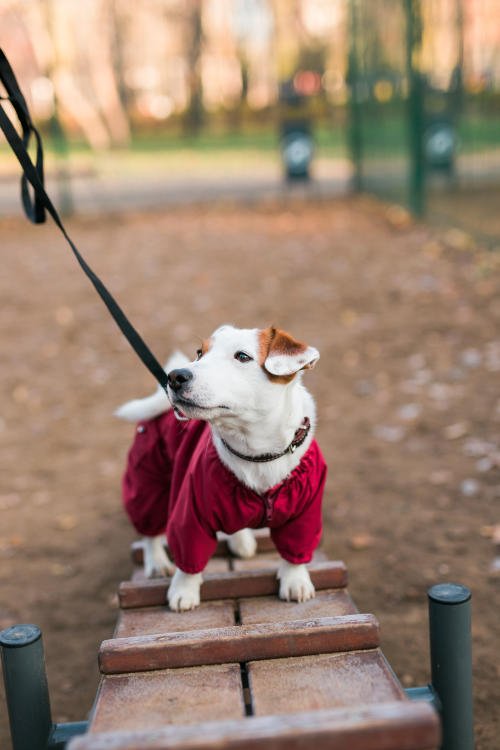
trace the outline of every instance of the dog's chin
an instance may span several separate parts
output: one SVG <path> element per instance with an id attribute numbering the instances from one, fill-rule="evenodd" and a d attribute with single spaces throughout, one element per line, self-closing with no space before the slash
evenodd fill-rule
<path id="1" fill-rule="evenodd" d="M 186 401 L 182 399 L 175 399 L 173 402 L 173 410 L 176 417 L 179 421 L 187 421 L 191 419 L 210 421 L 224 414 L 227 414 L 228 408 L 224 406 L 208 407 L 191 402 Z"/>

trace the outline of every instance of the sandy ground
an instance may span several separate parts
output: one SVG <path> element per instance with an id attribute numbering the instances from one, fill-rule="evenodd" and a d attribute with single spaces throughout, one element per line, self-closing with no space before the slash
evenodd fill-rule
<path id="1" fill-rule="evenodd" d="M 322 350 L 320 365 L 305 377 L 319 405 L 319 439 L 330 468 L 325 507 L 324 549 L 331 557 L 344 559 L 349 567 L 351 591 L 360 609 L 380 618 L 385 652 L 404 685 L 423 685 L 429 680 L 426 605 L 426 587 L 443 580 L 460 581 L 473 589 L 476 734 L 480 750 L 493 750 L 499 733 L 500 671 L 498 660 L 499 579 L 492 567 L 494 553 L 493 536 L 499 522 L 500 408 L 498 385 L 500 369 L 499 256 L 479 250 L 463 233 L 410 223 L 404 213 L 364 199 L 315 202 L 269 202 L 256 207 L 221 204 L 208 208 L 184 207 L 156 213 L 71 221 L 70 232 L 160 359 L 177 347 L 193 353 L 202 338 L 224 321 L 243 326 L 279 325 Z M 0 628 L 19 622 L 35 622 L 43 628 L 54 720 L 82 720 L 90 709 L 98 681 L 96 658 L 99 643 L 113 632 L 117 583 L 130 575 L 128 544 L 135 537 L 121 509 L 119 483 L 132 428 L 111 416 L 120 402 L 152 391 L 155 385 L 115 327 L 53 225 L 34 227 L 20 220 L 6 220 L 2 229 L 1 319 L 0 518 Z M 0 747 L 9 747 L 4 700 L 0 695 Z"/>

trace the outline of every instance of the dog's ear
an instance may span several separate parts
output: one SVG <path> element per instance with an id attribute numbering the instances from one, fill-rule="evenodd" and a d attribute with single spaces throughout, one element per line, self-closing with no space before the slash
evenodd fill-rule
<path id="1" fill-rule="evenodd" d="M 260 331 L 261 364 L 270 375 L 282 378 L 290 379 L 300 370 L 313 368 L 320 357 L 318 350 L 294 339 L 291 335 L 277 328 L 271 327 Z"/>

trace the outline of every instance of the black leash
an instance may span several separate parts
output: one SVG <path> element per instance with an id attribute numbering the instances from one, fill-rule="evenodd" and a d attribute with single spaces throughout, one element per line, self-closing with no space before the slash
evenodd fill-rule
<path id="1" fill-rule="evenodd" d="M 22 138 L 18 134 L 0 102 L 0 127 L 23 170 L 21 181 L 21 198 L 25 213 L 29 220 L 36 224 L 45 222 L 45 210 L 49 213 L 70 246 L 80 266 L 91 282 L 120 329 L 138 356 L 162 387 L 167 391 L 167 375 L 162 367 L 147 345 L 128 319 L 109 291 L 87 263 L 67 233 L 63 224 L 44 187 L 43 156 L 42 140 L 32 121 L 25 99 L 20 89 L 12 69 L 2 49 L 0 49 L 0 80 L 7 92 L 8 97 L 0 97 L 2 101 L 9 101 L 14 108 L 22 129 Z M 35 166 L 28 153 L 30 140 L 32 133 L 36 140 L 36 161 Z M 33 187 L 33 200 L 30 195 L 28 184 Z"/>

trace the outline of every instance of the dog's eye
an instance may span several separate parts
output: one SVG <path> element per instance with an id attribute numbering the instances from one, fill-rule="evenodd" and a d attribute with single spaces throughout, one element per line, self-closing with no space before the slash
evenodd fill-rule
<path id="1" fill-rule="evenodd" d="M 198 349 L 196 352 L 196 359 L 199 360 L 203 356 L 203 352 L 202 349 Z"/>
<path id="2" fill-rule="evenodd" d="M 253 358 L 244 352 L 242 351 L 237 351 L 234 355 L 235 359 L 242 363 L 246 363 L 247 362 L 252 361 Z"/>

